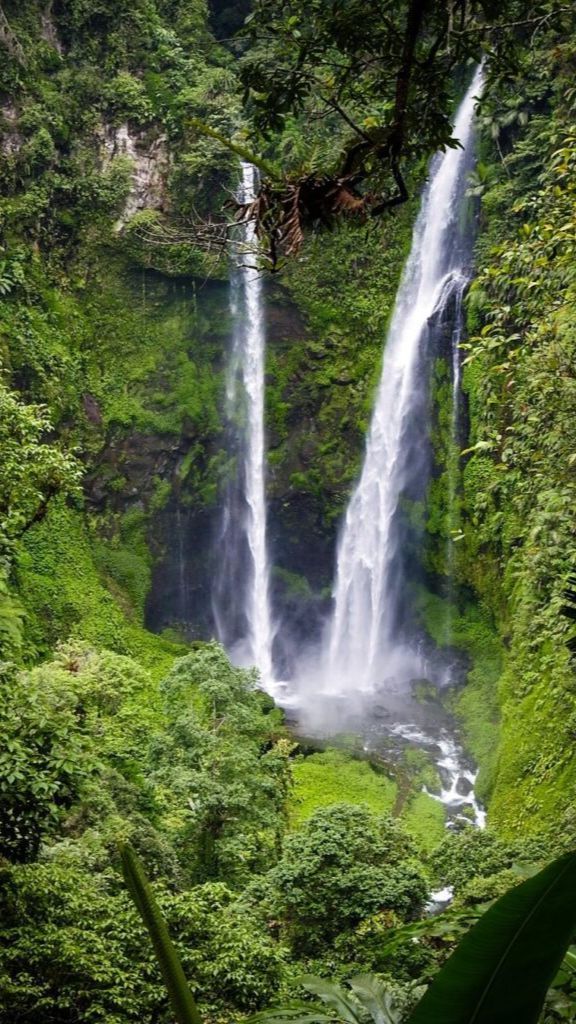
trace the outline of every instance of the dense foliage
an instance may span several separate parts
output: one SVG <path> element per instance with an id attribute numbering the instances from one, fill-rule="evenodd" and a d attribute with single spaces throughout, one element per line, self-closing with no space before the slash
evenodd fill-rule
<path id="1" fill-rule="evenodd" d="M 426 880 L 416 857 L 416 848 L 404 829 L 389 816 L 379 817 L 359 805 L 336 803 L 329 807 L 317 810 L 298 832 L 286 839 L 279 864 L 266 875 L 265 890 L 292 946 L 299 954 L 314 953 L 319 956 L 342 933 L 352 930 L 364 919 L 387 912 L 408 920 L 422 910 L 427 890 Z"/>
<path id="2" fill-rule="evenodd" d="M 254 913 L 234 910 L 236 886 L 274 861 L 284 825 L 284 802 L 287 783 L 286 741 L 276 738 L 279 716 L 256 689 L 250 675 L 232 669 L 219 649 L 213 646 L 177 661 L 163 688 L 163 703 L 146 672 L 127 657 L 67 646 L 49 664 L 2 680 L 6 701 L 2 719 L 3 751 L 0 769 L 2 856 L 2 1020 L 37 1020 L 40 1010 L 53 1020 L 68 1021 L 71 1007 L 81 1005 L 89 1020 L 135 1020 L 162 1003 L 161 988 L 115 869 L 117 839 L 130 838 L 164 888 L 163 909 L 181 930 L 180 940 L 208 1004 L 253 1006 L 269 996 L 284 959 Z"/>
<path id="3" fill-rule="evenodd" d="M 421 915 L 429 884 L 421 853 L 400 822 L 357 805 L 337 803 L 317 811 L 295 833 L 286 835 L 291 743 L 271 702 L 256 688 L 252 674 L 231 668 L 220 648 L 211 644 L 178 660 L 159 689 L 139 664 L 123 656 L 68 644 L 51 661 L 24 673 L 6 672 L 2 681 L 6 702 L 2 717 L 3 752 L 0 762 L 1 885 L 2 923 L 0 931 L 0 1019 L 69 1021 L 74 1007 L 89 1021 L 164 1020 L 162 983 L 118 874 L 117 840 L 131 841 L 158 885 L 159 901 L 205 1013 L 218 1018 L 267 1004 L 278 991 L 291 992 L 294 975 L 311 964 L 343 970 L 355 954 L 370 968 L 378 965 L 383 935 Z M 411 954 L 409 937 L 404 943 L 404 978 L 418 975 L 427 956 Z"/>
<path id="4" fill-rule="evenodd" d="M 574 389 L 572 375 L 574 324 L 574 173 L 574 43 L 551 31 L 526 55 L 515 78 L 482 104 L 481 122 L 485 130 L 480 163 L 470 190 L 481 197 L 480 234 L 477 249 L 478 272 L 468 298 L 469 339 L 465 347 L 465 388 L 468 399 L 470 426 L 455 520 L 447 517 L 448 472 L 433 484 L 430 526 L 443 539 L 435 569 L 441 568 L 450 534 L 455 570 L 461 584 L 459 607 L 453 609 L 453 638 L 442 637 L 447 616 L 434 601 L 424 602 L 426 623 L 437 640 L 461 644 L 477 663 L 460 703 L 474 751 L 484 767 L 482 787 L 490 802 L 493 821 L 512 834 L 556 828 L 559 814 L 571 836 L 573 780 L 572 745 L 574 670 L 571 652 L 572 622 L 563 612 L 574 562 L 573 511 Z M 444 391 L 443 408 L 449 410 L 449 397 Z"/>
<path id="5" fill-rule="evenodd" d="M 559 2 L 515 3 L 431 4 L 256 2 L 244 33 L 232 40 L 248 5 L 190 0 L 6 2 L 0 7 L 0 1018 L 1 1024 L 169 1023 L 160 973 L 120 877 L 117 841 L 130 841 L 145 864 L 205 1019 L 224 1023 L 300 992 L 299 978 L 306 971 L 343 982 L 355 973 L 376 971 L 400 1018 L 484 906 L 574 840 L 574 634 L 566 608 L 574 570 L 576 293 L 574 24 L 572 8 Z M 468 189 L 478 222 L 475 280 L 468 297 L 461 446 L 451 439 L 451 371 L 441 353 L 431 368 L 436 466 L 425 507 L 411 510 L 426 523 L 425 581 L 413 598 L 425 631 L 467 674 L 466 686 L 446 697 L 481 768 L 477 791 L 488 804 L 489 830 L 480 833 L 461 822 L 446 835 L 438 774 L 427 753 L 412 750 L 375 765 L 342 749 L 300 753 L 274 704 L 210 642 L 212 625 L 208 603 L 214 506 L 228 467 L 219 412 L 225 385 L 223 350 L 232 325 L 226 261 L 205 243 L 236 180 L 237 156 L 219 140 L 255 144 L 282 184 L 343 172 L 372 209 L 398 198 L 398 178 L 414 198 L 383 219 L 345 220 L 333 232 L 302 235 L 280 281 L 266 282 L 269 347 L 266 383 L 271 537 L 275 552 L 274 598 L 297 639 L 320 627 L 329 597 L 337 524 L 360 463 L 386 327 L 406 252 L 427 154 L 436 144 L 450 145 L 452 107 L 479 52 L 489 54 L 477 166 Z M 545 1021 L 575 1020 L 573 976 L 568 962 L 557 977 Z M 454 909 L 437 917 L 425 916 L 429 892 L 452 886 Z M 411 15 L 424 17 L 407 56 Z M 410 64 L 406 94 L 398 100 L 399 73 Z M 239 74 L 248 94 L 241 114 Z"/>
<path id="6" fill-rule="evenodd" d="M 287 163 L 267 171 L 256 201 L 249 208 L 274 270 L 278 268 L 281 255 L 293 256 L 301 250 L 307 227 L 326 227 L 346 216 L 359 219 L 373 218 L 407 201 L 415 168 L 436 150 L 459 145 L 452 135 L 455 81 L 466 65 L 486 58 L 491 86 L 499 86 L 517 66 L 524 50 L 531 47 L 536 33 L 552 24 L 559 33 L 568 22 L 569 9 L 555 0 L 532 4 L 529 15 L 517 0 L 502 3 L 462 0 L 454 7 L 412 0 L 399 4 L 357 0 L 303 3 L 297 0 L 279 5 L 273 0 L 257 0 L 246 24 L 250 45 L 241 70 L 254 126 L 264 137 L 287 128 L 292 137 L 294 117 L 306 124 L 304 147 L 296 146 Z M 304 160 L 294 166 L 293 156 L 301 157 L 304 148 Z"/>

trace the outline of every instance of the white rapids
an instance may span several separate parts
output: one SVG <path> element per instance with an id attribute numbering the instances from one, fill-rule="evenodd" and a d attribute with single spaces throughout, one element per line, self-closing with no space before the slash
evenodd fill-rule
<path id="1" fill-rule="evenodd" d="M 446 731 L 436 739 L 414 726 L 401 724 L 394 727 L 389 731 L 421 749 L 439 750 L 440 756 L 433 757 L 441 780 L 441 789 L 439 793 L 432 792 L 424 786 L 423 791 L 443 805 L 447 812 L 449 825 L 459 820 L 473 824 L 482 829 L 486 826 L 486 814 L 478 802 L 474 790 L 477 774 L 467 767 L 462 749 Z"/>

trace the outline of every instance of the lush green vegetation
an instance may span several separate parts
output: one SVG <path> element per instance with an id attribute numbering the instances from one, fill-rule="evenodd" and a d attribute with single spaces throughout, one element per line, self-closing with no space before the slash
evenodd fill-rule
<path id="1" fill-rule="evenodd" d="M 332 749 L 296 759 L 293 766 L 294 789 L 290 801 L 291 819 L 296 826 L 307 820 L 319 806 L 327 806 L 344 801 L 348 803 L 363 804 L 376 813 L 391 810 L 394 805 L 397 791 L 396 787 L 384 773 L 377 773 L 369 763 L 352 757 L 343 751 Z"/>
<path id="2" fill-rule="evenodd" d="M 392 97 L 398 78 L 380 57 L 402 59 L 399 34 L 410 4 L 378 5 L 378 32 L 371 0 L 338 3 L 258 2 L 246 36 L 230 41 L 248 5 L 198 0 L 74 0 L 66 4 L 8 0 L 0 6 L 0 975 L 0 1024 L 169 1024 L 163 976 L 122 880 L 118 843 L 131 844 L 143 862 L 204 1020 L 229 1024 L 273 1004 L 300 998 L 302 975 L 333 979 L 365 1024 L 367 1005 L 356 1006 L 358 975 L 376 974 L 374 999 L 390 998 L 390 1020 L 402 1021 L 482 909 L 576 841 L 574 735 L 576 727 L 573 620 L 565 614 L 576 558 L 574 537 L 575 477 L 576 33 L 568 6 L 541 0 L 524 20 L 519 3 L 473 5 L 469 38 L 433 4 L 425 37 L 409 60 L 426 61 L 402 125 Z M 220 412 L 225 380 L 223 352 L 231 327 L 226 261 L 217 245 L 207 252 L 207 219 L 223 222 L 222 206 L 236 180 L 237 156 L 221 140 L 255 144 L 283 187 L 338 171 L 350 155 L 357 176 L 351 184 L 375 206 L 391 198 L 399 158 L 408 192 L 417 194 L 429 148 L 450 137 L 448 113 L 468 71 L 461 59 L 482 49 L 493 56 L 480 115 L 480 160 L 470 182 L 470 217 L 477 217 L 476 276 L 468 296 L 461 443 L 453 439 L 450 370 L 441 353 L 431 366 L 435 468 L 426 503 L 412 511 L 427 525 L 423 583 L 411 597 L 428 638 L 462 664 L 462 684 L 445 695 L 480 770 L 476 790 L 488 808 L 489 829 L 480 833 L 462 822 L 446 833 L 437 770 L 423 750 L 369 759 L 349 745 L 303 752 L 252 674 L 233 668 L 217 644 L 184 642 L 178 621 L 161 636 L 147 630 L 151 585 L 170 553 L 176 513 L 188 516 L 193 584 L 207 606 L 210 569 L 206 539 L 226 465 Z M 330 233 L 313 231 L 294 246 L 298 253 L 266 287 L 270 339 L 266 384 L 271 510 L 278 556 L 274 585 L 295 620 L 324 605 L 330 583 L 337 524 L 359 466 L 388 321 L 417 206 L 412 198 L 380 218 L 346 219 L 329 209 Z M 542 1020 L 576 1020 L 573 959 L 556 976 Z M 455 890 L 451 910 L 427 917 L 428 895 L 447 885 Z M 306 988 L 306 1007 L 318 1018 L 319 981 Z M 238 59 L 250 94 L 241 112 Z M 193 628 L 209 642 L 208 615 Z"/>
<path id="3" fill-rule="evenodd" d="M 367 1019 L 377 1024 L 396 1024 L 405 1018 L 409 1024 L 464 1024 L 471 1020 L 493 1024 L 515 1020 L 537 1024 L 548 989 L 562 963 L 571 964 L 574 955 L 568 948 L 576 920 L 576 902 L 573 889 L 576 856 L 572 853 L 558 859 L 536 875 L 500 898 L 481 918 L 461 943 L 420 1000 L 418 988 L 412 992 L 417 1006 L 406 1018 L 407 1005 L 402 1006 L 395 992 L 373 974 L 354 975 L 346 988 L 312 975 L 301 978 L 301 987 L 321 1001 L 315 1006 L 276 1008 L 257 1015 L 259 1021 L 327 1024 L 334 1019 L 351 1024 L 359 1024 Z M 178 1024 L 198 1024 L 201 1020 L 179 959 L 143 869 L 130 846 L 121 846 L 121 853 L 126 883 L 150 935 Z M 532 968 L 528 978 L 525 971 L 528 965 Z"/>
<path id="4" fill-rule="evenodd" d="M 469 878 L 471 864 L 476 878 L 493 877 L 521 859 L 542 852 L 509 847 L 475 833 L 446 838 L 438 861 L 425 858 L 398 819 L 358 801 L 321 806 L 295 830 L 288 831 L 286 808 L 291 785 L 291 742 L 271 701 L 256 689 L 252 675 L 232 668 L 217 645 L 209 645 L 176 661 L 159 688 L 134 659 L 69 643 L 51 661 L 25 672 L 4 668 L 3 751 L 0 761 L 0 815 L 2 896 L 0 1019 L 68 1021 L 73 1008 L 95 1022 L 155 1019 L 165 1005 L 161 981 L 122 886 L 118 870 L 117 841 L 130 841 L 142 856 L 157 885 L 159 901 L 205 1013 L 218 1019 L 264 1005 L 279 992 L 290 994 L 302 969 L 345 974 L 352 967 L 396 973 L 407 986 L 435 966 L 439 948 L 432 938 L 415 950 L 410 936 L 400 940 L 401 952 L 385 955 L 385 940 L 400 924 L 419 918 L 432 880 Z M 480 887 L 479 897 L 467 890 L 468 904 L 489 898 L 492 890 Z M 393 784 L 375 775 L 383 790 Z M 342 794 L 356 801 L 357 791 Z"/>
<path id="5" fill-rule="evenodd" d="M 297 829 L 320 807 L 327 807 L 342 802 L 365 806 L 375 813 L 390 812 L 398 815 L 421 851 L 432 851 L 442 839 L 446 823 L 444 807 L 428 793 L 439 791 L 439 782 L 435 767 L 423 752 L 412 749 L 405 750 L 402 762 L 387 765 L 366 759 L 342 749 L 329 748 L 324 751 L 295 757 L 292 764 L 293 785 L 288 804 L 289 822 Z M 422 791 L 424 785 L 429 792 Z"/>
<path id="6" fill-rule="evenodd" d="M 511 835 L 570 826 L 573 785 L 572 731 L 574 670 L 570 649 L 572 626 L 563 609 L 575 558 L 571 523 L 575 497 L 572 465 L 574 392 L 572 380 L 574 307 L 574 148 L 574 41 L 554 39 L 528 52 L 511 83 L 486 99 L 481 119 L 486 131 L 472 192 L 481 196 L 480 233 L 477 249 L 478 272 L 468 298 L 469 339 L 466 346 L 465 385 L 470 415 L 470 435 L 457 492 L 456 521 L 450 521 L 446 497 L 448 465 L 433 484 L 429 523 L 432 540 L 429 566 L 437 573 L 444 573 L 448 537 L 452 534 L 453 570 L 459 584 L 448 603 L 428 594 L 420 595 L 423 618 L 436 642 L 451 643 L 467 652 L 473 661 L 468 685 L 457 701 L 472 748 L 481 765 L 480 793 L 490 798 L 492 822 Z M 450 398 L 439 385 L 436 390 L 445 410 Z"/>
<path id="7" fill-rule="evenodd" d="M 145 670 L 128 657 L 68 645 L 50 662 L 23 674 L 6 670 L 2 683 L 6 701 L 2 717 L 3 751 L 0 767 L 0 806 L 2 845 L 2 1020 L 67 1019 L 74 1006 L 92 1020 L 142 1020 L 142 1014 L 154 1015 L 162 1004 L 162 990 L 118 876 L 116 843 L 130 839 L 164 889 L 163 907 L 172 922 L 180 922 L 182 944 L 202 970 L 198 983 L 215 1009 L 256 1006 L 269 996 L 280 977 L 283 955 L 254 912 L 237 909 L 238 887 L 275 861 L 284 826 L 289 744 L 282 737 L 278 713 L 256 688 L 250 675 L 232 669 L 219 649 L 211 646 L 177 661 L 159 689 Z"/>

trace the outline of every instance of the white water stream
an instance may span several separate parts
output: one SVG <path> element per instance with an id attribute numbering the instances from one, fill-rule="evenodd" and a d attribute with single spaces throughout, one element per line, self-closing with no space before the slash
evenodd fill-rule
<path id="1" fill-rule="evenodd" d="M 270 572 L 267 547 L 267 526 L 265 486 L 266 464 L 264 414 L 265 406 L 265 329 L 262 278 L 257 266 L 257 244 L 253 224 L 247 221 L 242 228 L 242 236 L 236 248 L 231 294 L 231 312 L 235 323 L 226 392 L 227 420 L 234 426 L 235 438 L 236 474 L 225 496 L 222 527 L 218 542 L 221 552 L 219 577 L 216 582 L 213 604 L 219 639 L 224 643 L 236 665 L 257 667 L 264 688 L 273 689 L 272 647 L 274 635 L 270 605 Z M 248 203 L 254 198 L 257 186 L 257 172 L 249 163 L 243 163 L 239 202 Z"/>

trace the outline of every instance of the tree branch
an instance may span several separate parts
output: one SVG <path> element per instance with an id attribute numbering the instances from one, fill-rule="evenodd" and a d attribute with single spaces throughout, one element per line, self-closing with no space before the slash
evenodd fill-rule
<path id="1" fill-rule="evenodd" d="M 429 0 L 411 0 L 407 18 L 401 62 L 396 81 L 394 113 L 389 145 L 392 158 L 398 160 L 403 146 L 410 88 L 415 60 L 416 46 L 421 31 L 425 13 Z"/>

